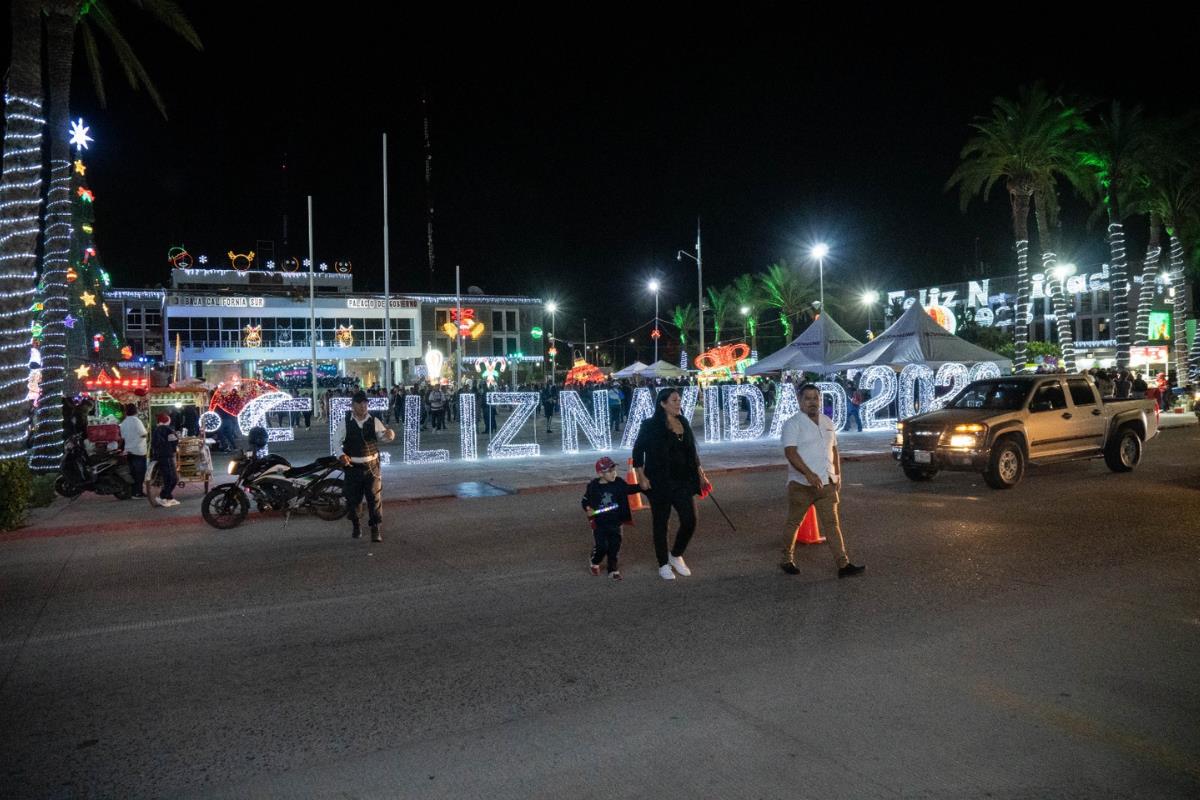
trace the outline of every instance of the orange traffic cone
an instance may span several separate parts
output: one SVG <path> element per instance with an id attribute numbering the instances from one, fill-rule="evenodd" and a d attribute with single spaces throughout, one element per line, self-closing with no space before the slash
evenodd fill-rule
<path id="1" fill-rule="evenodd" d="M 636 511 L 646 508 L 646 504 L 642 497 L 642 493 L 638 493 L 629 495 L 629 501 L 630 511 Z M 632 464 L 632 458 L 627 459 L 629 468 L 626 478 L 626 483 L 633 485 L 637 485 L 637 479 Z"/>
<path id="2" fill-rule="evenodd" d="M 799 544 L 820 544 L 826 542 L 825 538 L 821 536 L 815 512 L 815 507 L 810 506 L 806 515 L 797 528 L 794 535 L 794 543 Z"/>

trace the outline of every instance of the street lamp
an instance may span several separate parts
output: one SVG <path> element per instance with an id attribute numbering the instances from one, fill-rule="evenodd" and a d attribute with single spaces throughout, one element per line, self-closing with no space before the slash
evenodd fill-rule
<path id="1" fill-rule="evenodd" d="M 829 246 L 823 243 L 818 243 L 811 248 L 810 254 L 813 258 L 817 259 L 819 264 L 820 308 L 823 313 L 824 309 L 823 288 L 823 261 L 829 252 Z"/>
<path id="2" fill-rule="evenodd" d="M 697 238 L 695 248 L 695 255 L 682 250 L 677 251 L 677 261 L 681 261 L 686 256 L 696 262 L 698 278 L 698 306 L 699 340 L 699 353 L 705 352 L 704 315 L 704 295 L 702 271 L 702 260 L 700 226 L 698 218 L 697 225 Z"/>
<path id="3" fill-rule="evenodd" d="M 862 294 L 861 299 L 862 303 L 867 306 L 868 321 L 867 332 L 871 333 L 871 314 L 874 304 L 878 302 L 879 298 L 878 292 L 874 290 L 868 290 Z"/>
<path id="4" fill-rule="evenodd" d="M 651 334 L 654 341 L 654 360 L 656 364 L 658 360 L 658 336 L 654 334 L 658 334 L 659 298 L 660 282 L 655 279 L 649 282 L 648 289 L 654 293 L 655 299 L 654 327 Z"/>
<path id="5" fill-rule="evenodd" d="M 552 363 L 551 374 L 551 382 L 556 381 L 556 355 L 557 351 L 556 344 L 556 313 L 558 307 L 556 302 L 551 301 L 545 304 L 546 311 L 551 315 L 551 325 L 550 346 Z"/>

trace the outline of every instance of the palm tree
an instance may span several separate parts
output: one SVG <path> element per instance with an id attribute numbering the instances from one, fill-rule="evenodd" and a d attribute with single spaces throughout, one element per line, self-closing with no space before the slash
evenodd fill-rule
<path id="1" fill-rule="evenodd" d="M 746 273 L 737 277 L 730 288 L 730 295 L 743 319 L 743 338 L 747 338 L 747 328 L 751 344 L 752 350 L 757 352 L 757 320 L 758 308 L 761 302 L 758 283 L 753 275 Z M 746 313 L 741 313 L 744 308 Z"/>
<path id="2" fill-rule="evenodd" d="M 1062 177 L 1083 190 L 1088 186 L 1082 181 L 1072 145 L 1083 124 L 1078 111 L 1038 84 L 1020 89 L 1016 100 L 995 98 L 990 117 L 977 117 L 971 127 L 975 132 L 960 153 L 961 162 L 946 184 L 947 189 L 959 185 L 960 205 L 964 212 L 975 197 L 980 196 L 986 201 L 996 183 L 1004 181 L 1009 196 L 1017 259 L 1017 308 L 1014 321 L 1015 361 L 1019 370 L 1027 363 L 1030 310 L 1030 280 L 1028 266 L 1028 219 L 1031 203 L 1037 193 L 1041 192 L 1047 231 L 1057 210 L 1056 183 Z M 1043 267 L 1052 270 L 1057 257 L 1049 241 L 1043 241 Z"/>
<path id="3" fill-rule="evenodd" d="M 1117 342 L 1116 362 L 1118 369 L 1127 369 L 1130 360 L 1129 285 L 1123 226 L 1131 190 L 1144 178 L 1145 162 L 1149 142 L 1143 121 L 1141 106 L 1125 111 L 1118 101 L 1113 101 L 1108 115 L 1101 114 L 1088 139 L 1087 146 L 1080 154 L 1080 163 L 1092 170 L 1100 202 L 1098 211 L 1107 217 L 1110 253 L 1114 332 Z"/>
<path id="4" fill-rule="evenodd" d="M 62 453 L 62 417 L 60 409 L 66 366 L 66 332 L 64 321 L 69 309 L 66 275 L 69 264 L 72 219 L 69 189 L 72 165 L 70 146 L 66 135 L 70 117 L 69 105 L 76 31 L 79 35 L 92 75 L 95 91 L 102 107 L 107 105 L 97 40 L 98 35 L 108 40 L 132 89 L 143 85 L 159 112 L 166 118 L 163 100 L 117 25 L 108 4 L 100 0 L 45 0 L 49 77 L 50 180 L 43 222 L 44 252 L 42 269 L 43 337 L 42 401 L 37 413 L 30 466 L 37 472 L 55 471 Z M 172 0 L 136 0 L 135 5 L 200 51 L 203 46 L 191 25 Z"/>
<path id="5" fill-rule="evenodd" d="M 27 380 L 29 371 L 30 307 L 35 293 L 38 208 L 41 200 L 42 110 L 43 96 L 40 63 L 42 45 L 41 4 L 36 0 L 14 0 L 11 7 L 12 35 L 12 60 L 5 88 L 5 133 L 0 194 L 0 295 L 0 461 L 25 459 L 28 428 Z"/>
<path id="6" fill-rule="evenodd" d="M 816 292 L 810 281 L 804 281 L 785 260 L 768 267 L 766 275 L 759 275 L 763 302 L 766 306 L 777 309 L 784 333 L 785 343 L 792 339 L 792 318 L 798 319 L 812 313 L 809 303 Z"/>
<path id="7" fill-rule="evenodd" d="M 728 319 L 730 311 L 731 293 L 728 287 L 716 288 L 710 286 L 706 290 L 708 297 L 708 303 L 711 313 L 714 330 L 714 343 L 721 341 L 721 331 Z"/>
<path id="8" fill-rule="evenodd" d="M 686 339 L 688 334 L 697 327 L 698 316 L 695 307 L 690 303 L 684 306 L 675 306 L 672 312 L 672 322 L 679 332 L 681 350 L 686 351 Z"/>

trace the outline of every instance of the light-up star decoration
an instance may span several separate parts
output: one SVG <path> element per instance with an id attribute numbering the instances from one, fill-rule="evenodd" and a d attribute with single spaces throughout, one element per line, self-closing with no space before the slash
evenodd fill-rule
<path id="1" fill-rule="evenodd" d="M 325 272 L 327 272 L 329 268 L 327 263 L 325 262 L 321 262 L 319 266 L 320 271 Z"/>
<path id="2" fill-rule="evenodd" d="M 94 294 L 85 291 L 81 296 L 82 301 L 86 307 L 91 307 L 95 305 L 96 301 L 96 297 Z"/>
<path id="3" fill-rule="evenodd" d="M 74 163 L 74 169 L 75 173 L 82 176 L 86 174 L 86 166 L 82 160 L 77 159 Z"/>
<path id="4" fill-rule="evenodd" d="M 312 263 L 311 259 L 307 258 L 305 258 L 302 263 L 304 268 L 311 268 L 312 264 Z"/>
<path id="5" fill-rule="evenodd" d="M 78 379 L 83 380 L 87 379 L 90 374 L 90 368 L 86 365 L 82 365 L 74 371 Z"/>
<path id="6" fill-rule="evenodd" d="M 208 263 L 208 259 L 207 255 L 200 255 L 198 258 L 198 263 L 202 265 L 206 265 Z"/>
<path id="7" fill-rule="evenodd" d="M 88 143 L 95 140 L 88 135 L 90 128 L 83 125 L 81 118 L 71 124 L 71 132 L 70 144 L 78 148 L 84 149 L 88 149 Z"/>
<path id="8" fill-rule="evenodd" d="M 77 320 L 72 315 L 68 314 L 63 320 L 63 324 L 69 329 L 73 329 L 75 324 Z"/>
<path id="9" fill-rule="evenodd" d="M 268 260 L 265 265 L 268 270 L 273 270 L 276 268 L 276 264 L 274 260 Z"/>

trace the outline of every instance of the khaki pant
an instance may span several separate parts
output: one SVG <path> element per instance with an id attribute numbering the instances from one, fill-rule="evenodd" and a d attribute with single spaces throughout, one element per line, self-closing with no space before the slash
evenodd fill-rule
<path id="1" fill-rule="evenodd" d="M 788 543 L 783 552 L 784 561 L 792 561 L 796 545 L 795 534 L 797 527 L 803 520 L 811 506 L 815 506 L 820 532 L 825 538 L 830 547 L 839 568 L 851 563 L 846 551 L 840 525 L 839 506 L 840 502 L 838 484 L 826 485 L 820 489 L 790 481 L 788 485 L 788 516 L 787 521 Z"/>

